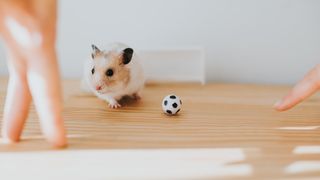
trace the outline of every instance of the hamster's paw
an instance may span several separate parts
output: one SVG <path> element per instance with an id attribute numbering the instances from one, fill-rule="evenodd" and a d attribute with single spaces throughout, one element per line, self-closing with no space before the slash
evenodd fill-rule
<path id="1" fill-rule="evenodd" d="M 108 104 L 109 108 L 116 109 L 116 108 L 120 108 L 121 106 L 115 98 L 108 96 L 107 95 L 106 99 L 105 99 Z"/>
<path id="2" fill-rule="evenodd" d="M 116 101 L 112 101 L 110 102 L 109 103 L 109 108 L 116 109 L 121 107 L 121 105 Z"/>

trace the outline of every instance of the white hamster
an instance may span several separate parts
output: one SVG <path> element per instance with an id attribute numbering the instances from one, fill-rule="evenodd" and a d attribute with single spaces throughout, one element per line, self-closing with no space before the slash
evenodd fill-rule
<path id="1" fill-rule="evenodd" d="M 122 106 L 118 102 L 122 97 L 127 96 L 131 96 L 136 99 L 140 99 L 140 93 L 143 88 L 145 80 L 144 75 L 143 69 L 136 54 L 133 49 L 124 44 L 120 43 L 113 43 L 103 50 L 101 50 L 96 46 L 92 44 L 92 51 L 91 58 L 85 61 L 84 70 L 84 75 L 82 83 L 82 88 L 93 93 L 99 98 L 108 102 L 110 108 L 118 108 Z"/>

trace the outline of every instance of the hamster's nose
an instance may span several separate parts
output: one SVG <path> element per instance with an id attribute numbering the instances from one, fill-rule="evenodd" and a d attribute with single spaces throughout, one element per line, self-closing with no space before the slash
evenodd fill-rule
<path id="1" fill-rule="evenodd" d="M 96 90 L 101 90 L 102 89 L 101 86 L 96 86 Z"/>

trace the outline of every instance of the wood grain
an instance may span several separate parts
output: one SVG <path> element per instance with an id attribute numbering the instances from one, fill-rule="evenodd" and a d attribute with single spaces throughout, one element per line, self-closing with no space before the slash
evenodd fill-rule
<path id="1" fill-rule="evenodd" d="M 12 178 L 31 177 L 55 179 L 169 179 L 259 179 L 263 178 L 272 179 L 316 179 L 320 177 L 320 96 L 316 95 L 292 110 L 284 113 L 275 112 L 272 108 L 273 103 L 288 91 L 288 87 L 281 86 L 228 84 L 208 84 L 203 86 L 196 84 L 148 84 L 144 90 L 142 100 L 138 102 L 127 99 L 123 101 L 124 108 L 113 110 L 108 108 L 106 103 L 93 96 L 80 92 L 78 80 L 64 80 L 64 114 L 70 145 L 66 150 L 54 150 L 42 138 L 40 131 L 37 117 L 33 106 L 24 132 L 22 142 L 11 145 L 0 145 L 0 169 L 4 169 L 0 174 L 0 178 L 8 176 Z M 163 97 L 171 92 L 180 96 L 183 102 L 181 113 L 177 116 L 168 117 L 161 112 L 161 102 Z M 0 97 L 1 119 L 6 88 L 6 79 L 0 79 Z"/>

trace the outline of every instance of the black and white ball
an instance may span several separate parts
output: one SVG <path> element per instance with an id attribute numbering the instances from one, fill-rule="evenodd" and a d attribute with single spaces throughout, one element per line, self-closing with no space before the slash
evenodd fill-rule
<path id="1" fill-rule="evenodd" d="M 182 102 L 179 97 L 173 94 L 167 96 L 163 99 L 162 103 L 162 107 L 165 114 L 169 115 L 173 115 L 177 114 L 180 110 L 181 108 Z"/>

